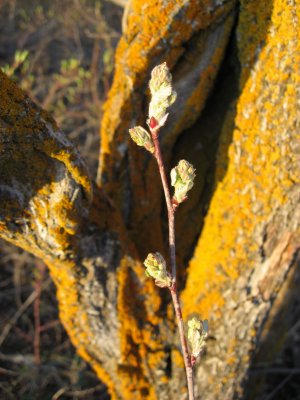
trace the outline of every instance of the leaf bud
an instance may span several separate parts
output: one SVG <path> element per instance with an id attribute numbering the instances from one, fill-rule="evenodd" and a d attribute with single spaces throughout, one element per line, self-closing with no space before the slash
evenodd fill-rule
<path id="1" fill-rule="evenodd" d="M 172 76 L 167 66 L 166 61 L 153 69 L 151 75 L 151 79 L 149 83 L 149 86 L 152 97 L 149 106 L 149 121 L 153 116 L 157 122 L 159 127 L 164 125 L 168 116 L 167 109 L 169 107 L 175 102 L 177 96 L 176 92 L 172 89 Z"/>
<path id="2" fill-rule="evenodd" d="M 154 253 L 149 253 L 147 257 L 144 262 L 145 268 L 146 266 L 146 272 L 145 270 L 146 275 L 155 279 L 155 282 L 157 286 L 162 287 L 166 287 L 171 286 L 171 278 L 169 273 L 167 272 L 166 267 L 166 263 L 162 255 L 158 252 Z"/>
<path id="3" fill-rule="evenodd" d="M 183 201 L 187 198 L 187 194 L 189 190 L 193 187 L 194 183 L 195 176 L 195 170 L 191 164 L 185 160 L 180 160 L 177 166 L 171 170 L 171 184 L 175 190 L 173 198 L 177 204 L 184 202 Z"/>
<path id="4" fill-rule="evenodd" d="M 154 153 L 155 149 L 153 141 L 150 134 L 142 127 L 141 126 L 137 126 L 128 130 L 132 139 L 135 143 L 139 146 L 145 147 L 149 152 Z"/>
<path id="5" fill-rule="evenodd" d="M 192 357 L 197 358 L 206 345 L 206 340 L 208 333 L 208 321 L 206 320 L 202 321 L 197 317 L 193 317 L 193 318 L 189 320 L 187 324 L 188 326 L 188 332 L 187 336 Z"/>

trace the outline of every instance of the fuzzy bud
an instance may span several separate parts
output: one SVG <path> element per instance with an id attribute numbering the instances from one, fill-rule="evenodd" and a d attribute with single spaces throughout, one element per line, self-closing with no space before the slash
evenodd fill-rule
<path id="1" fill-rule="evenodd" d="M 167 287 L 171 285 L 171 278 L 169 273 L 167 272 L 166 267 L 166 263 L 162 255 L 158 252 L 154 253 L 149 253 L 144 263 L 146 270 L 145 272 L 147 276 L 149 276 L 155 279 L 155 282 L 157 286 L 162 287 Z"/>
<path id="2" fill-rule="evenodd" d="M 142 127 L 138 126 L 130 129 L 129 128 L 129 132 L 132 139 L 135 143 L 139 146 L 145 147 L 149 152 L 154 153 L 155 149 L 153 141 L 150 134 Z"/>
<path id="3" fill-rule="evenodd" d="M 187 336 L 189 344 L 192 357 L 197 358 L 206 345 L 206 340 L 208 333 L 208 321 L 206 320 L 202 321 L 197 317 L 193 317 L 193 318 L 189 320 L 187 324 L 188 326 L 188 332 Z"/>
<path id="4" fill-rule="evenodd" d="M 188 191 L 192 188 L 194 184 L 195 174 L 195 170 L 191 164 L 185 160 L 180 160 L 177 166 L 171 170 L 171 185 L 174 187 L 175 191 L 173 198 L 177 204 L 182 203 L 186 199 Z"/>
<path id="5" fill-rule="evenodd" d="M 153 117 L 157 122 L 159 127 L 164 125 L 168 116 L 167 109 L 169 107 L 175 102 L 177 96 L 176 92 L 172 89 L 172 76 L 167 66 L 166 61 L 162 64 L 157 66 L 152 70 L 151 77 L 149 84 L 150 91 L 152 96 L 151 101 L 149 107 L 149 121 Z"/>

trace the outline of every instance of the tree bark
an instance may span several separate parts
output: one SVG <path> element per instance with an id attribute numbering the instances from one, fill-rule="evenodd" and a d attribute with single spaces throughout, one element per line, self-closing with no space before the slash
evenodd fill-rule
<path id="1" fill-rule="evenodd" d="M 184 316 L 196 312 L 210 321 L 210 337 L 207 350 L 196 370 L 196 399 L 240 399 L 253 352 L 259 343 L 260 334 L 273 304 L 278 293 L 289 292 L 288 280 L 298 261 L 300 216 L 299 153 L 299 54 L 299 4 L 277 0 L 264 2 L 246 1 L 222 1 L 130 2 L 125 30 L 116 54 L 115 78 L 105 108 L 101 131 L 101 148 L 98 187 L 92 183 L 83 160 L 46 112 L 40 109 L 2 73 L 0 73 L 0 233 L 3 238 L 29 251 L 47 263 L 57 287 L 61 319 L 80 355 L 89 362 L 103 381 L 114 399 L 184 399 L 186 395 L 183 364 L 168 291 L 156 288 L 146 276 L 141 262 L 149 251 L 159 251 L 166 255 L 165 239 L 166 227 L 163 221 L 162 192 L 154 160 L 128 141 L 128 128 L 146 122 L 147 86 L 151 68 L 165 60 L 172 69 L 178 97 L 160 138 L 168 166 L 182 156 L 197 165 L 198 180 L 189 202 L 177 211 L 177 244 Z"/>

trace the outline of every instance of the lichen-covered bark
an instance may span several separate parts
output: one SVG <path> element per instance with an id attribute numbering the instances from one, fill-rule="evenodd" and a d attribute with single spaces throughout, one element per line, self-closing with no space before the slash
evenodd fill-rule
<path id="1" fill-rule="evenodd" d="M 212 322 L 212 336 L 218 340 L 209 345 L 207 359 L 198 370 L 198 395 L 204 398 L 231 398 L 239 395 L 260 329 L 271 307 L 272 301 L 281 286 L 289 269 L 296 266 L 296 255 L 299 250 L 299 165 L 297 141 L 299 114 L 297 107 L 299 100 L 299 44 L 297 38 L 299 34 L 298 22 L 299 6 L 292 2 L 270 1 L 259 4 L 254 1 L 241 1 L 240 5 L 236 38 L 240 68 L 238 95 L 233 103 L 228 105 L 229 111 L 223 127 L 217 158 L 215 176 L 215 188 L 201 237 L 197 245 L 189 269 L 186 288 L 183 294 L 185 315 L 197 311 Z M 138 52 L 139 60 L 134 59 L 130 42 L 121 44 L 116 60 L 117 68 L 102 127 L 103 150 L 101 160 L 102 181 L 107 189 L 116 195 L 115 199 L 130 221 L 130 228 L 141 252 L 161 244 L 157 234 L 161 211 L 159 198 L 155 201 L 159 185 L 146 160 L 140 155 L 141 151 L 129 146 L 128 154 L 126 132 L 128 125 L 145 121 L 145 103 L 139 106 L 140 88 L 144 88 L 144 82 L 137 81 L 141 75 L 144 81 L 153 64 L 153 59 L 160 61 L 164 58 L 147 55 L 148 45 Z M 180 117 L 175 110 L 171 116 L 170 131 L 166 130 L 162 138 L 167 160 L 172 149 L 172 137 L 177 135 L 176 125 Z M 136 67 L 140 73 L 129 90 L 120 89 L 123 85 L 127 87 L 125 75 L 135 73 Z M 205 96 L 197 94 L 198 112 L 202 109 Z M 122 171 L 126 171 L 126 178 L 117 192 L 119 173 L 123 178 Z M 144 53 L 146 60 L 142 66 L 138 62 Z M 171 64 L 176 81 L 176 61 Z M 139 204 L 148 196 L 150 203 Z M 138 181 L 143 170 L 143 182 Z M 189 231 L 190 246 L 193 239 Z M 196 217 L 190 213 L 190 217 L 197 221 Z M 127 51 L 131 58 L 127 62 Z M 183 95 L 185 105 L 189 103 Z"/>
<path id="2" fill-rule="evenodd" d="M 202 109 L 213 84 L 224 54 L 234 20 L 236 0 L 216 1 L 207 0 L 146 1 L 132 0 L 128 11 L 126 28 L 116 52 L 114 82 L 104 109 L 104 114 L 101 127 L 101 149 L 98 181 L 121 209 L 129 231 L 143 256 L 149 247 L 156 246 L 158 250 L 163 248 L 162 239 L 161 215 L 162 193 L 155 160 L 131 143 L 127 129 L 137 124 L 146 124 L 148 100 L 147 87 L 151 69 L 165 60 L 172 71 L 175 88 L 179 94 L 178 99 L 171 109 L 167 124 L 160 134 L 166 161 L 172 154 L 172 148 L 180 132 L 192 124 Z"/>
<path id="3" fill-rule="evenodd" d="M 215 340 L 208 344 L 207 357 L 198 370 L 199 393 L 205 393 L 204 399 L 228 399 L 241 394 L 241 386 L 249 365 L 249 358 L 264 321 L 289 269 L 297 267 L 297 256 L 300 246 L 300 215 L 299 128 L 300 114 L 298 105 L 300 100 L 299 49 L 299 26 L 300 6 L 294 2 L 277 0 L 267 2 L 241 1 L 237 33 L 238 54 L 241 66 L 240 84 L 240 94 L 227 118 L 221 137 L 215 176 L 215 189 L 205 221 L 204 228 L 189 266 L 187 284 L 182 297 L 185 315 L 195 310 L 211 321 L 211 333 Z"/>
<path id="4" fill-rule="evenodd" d="M 142 266 L 133 259 L 134 251 L 122 229 L 122 221 L 109 200 L 95 187 L 93 202 L 91 184 L 84 163 L 74 147 L 59 130 L 49 115 L 35 105 L 16 85 L 0 72 L 0 211 L 0 233 L 3 238 L 29 251 L 44 260 L 48 265 L 56 285 L 60 311 L 60 317 L 80 355 L 89 361 L 100 377 L 108 386 L 113 398 L 121 398 L 124 393 L 133 391 L 137 399 L 143 394 L 155 397 L 154 373 L 147 371 L 148 363 L 154 365 L 158 375 L 160 364 L 164 364 L 165 355 L 152 337 L 154 328 L 159 333 L 158 323 L 163 319 L 159 315 L 160 300 L 148 304 L 142 291 L 150 294 L 155 290 L 149 281 L 145 282 Z M 140 275 L 139 282 L 134 284 L 136 272 Z M 161 333 L 159 343 L 164 337 L 167 346 L 167 338 Z M 135 293 L 136 298 L 130 299 L 131 291 Z M 163 379 L 164 371 L 156 380 Z M 121 325 L 123 334 L 119 334 Z M 143 319 L 138 315 L 143 312 Z"/>
<path id="5" fill-rule="evenodd" d="M 299 5 L 292 1 L 240 1 L 235 39 L 240 65 L 239 88 L 230 87 L 231 76 L 225 78 L 220 99 L 206 108 L 202 117 L 214 121 L 178 137 L 182 130 L 193 123 L 203 109 L 221 64 L 237 10 L 235 1 L 132 1 L 128 10 L 125 31 L 117 51 L 115 79 L 106 105 L 101 134 L 102 144 L 98 187 L 93 187 L 84 164 L 76 150 L 59 130 L 50 116 L 36 106 L 4 74 L 0 73 L 0 236 L 44 259 L 48 264 L 57 288 L 61 319 L 78 351 L 93 367 L 108 387 L 113 399 L 182 399 L 186 397 L 184 373 L 168 292 L 154 287 L 152 280 L 146 279 L 141 261 L 146 252 L 164 249 L 160 185 L 154 161 L 128 141 L 127 127 L 145 121 L 147 111 L 146 84 L 153 66 L 166 59 L 172 69 L 179 100 L 171 112 L 169 123 L 161 136 L 165 157 L 169 163 L 173 151 L 188 159 L 191 154 L 203 166 L 201 149 L 210 132 L 222 129 L 216 161 L 214 188 L 204 226 L 185 277 L 186 285 L 182 295 L 184 315 L 195 311 L 211 322 L 208 350 L 196 372 L 196 398 L 211 399 L 238 398 L 260 330 L 275 297 L 290 270 L 295 266 L 300 245 L 299 240 L 299 124 Z M 198 205 L 203 194 L 198 181 L 190 205 L 178 210 L 179 272 L 184 275 L 183 260 L 190 255 L 201 228 L 201 217 Z M 224 124 L 217 113 L 229 107 Z M 198 172 L 204 183 L 210 167 Z M 226 106 L 226 101 L 233 96 L 236 100 Z M 210 140 L 205 151 L 210 152 Z"/>
<path id="6" fill-rule="evenodd" d="M 105 247 L 109 246 L 109 239 L 112 234 L 109 230 L 104 232 L 105 225 L 95 228 L 93 223 L 85 225 L 89 219 L 89 209 L 92 197 L 91 183 L 83 161 L 74 147 L 59 130 L 51 117 L 32 102 L 17 86 L 0 71 L 0 211 L 0 233 L 3 238 L 29 251 L 42 259 L 48 264 L 53 278 L 57 286 L 57 294 L 60 306 L 60 316 L 73 342 L 82 356 L 89 360 L 103 379 L 109 381 L 109 368 L 104 362 L 107 351 L 104 338 L 108 334 L 117 341 L 117 321 L 116 312 L 111 314 L 112 322 L 106 327 L 108 310 L 101 309 L 104 323 L 96 335 L 92 325 L 100 324 L 98 305 L 90 300 L 94 294 L 106 304 L 116 301 L 117 291 L 113 283 L 111 297 L 103 293 L 106 283 L 102 283 L 109 270 L 118 264 L 109 265 L 110 259 L 118 254 L 114 240 L 109 253 Z M 99 271 L 99 282 L 91 277 L 92 273 Z M 102 208 L 99 220 L 103 225 L 105 221 Z M 98 250 L 96 242 L 90 239 L 98 233 Z M 110 365 L 115 369 L 116 360 Z M 105 272 L 100 275 L 101 267 Z M 89 339 L 94 336 L 93 342 Z M 116 308 L 111 306 L 112 311 Z"/>
<path id="7" fill-rule="evenodd" d="M 47 263 L 56 286 L 61 319 L 78 353 L 90 363 L 102 380 L 106 383 L 113 398 L 169 398 L 185 384 L 175 386 L 176 374 L 168 380 L 168 359 L 173 343 L 173 327 L 162 312 L 162 297 L 158 295 L 159 290 L 145 277 L 144 268 L 127 236 L 120 215 L 108 197 L 98 187 L 93 188 L 83 161 L 74 147 L 59 130 L 51 117 L 32 102 L 16 85 L 0 72 L 0 236 L 41 258 Z"/>

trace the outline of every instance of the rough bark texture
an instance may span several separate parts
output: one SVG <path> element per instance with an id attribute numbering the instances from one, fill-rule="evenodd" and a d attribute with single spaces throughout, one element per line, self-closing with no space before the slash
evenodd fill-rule
<path id="1" fill-rule="evenodd" d="M 196 310 L 210 320 L 215 341 L 208 346 L 207 358 L 198 370 L 199 393 L 205 392 L 204 399 L 230 398 L 241 393 L 240 387 L 249 366 L 249 356 L 257 343 L 257 338 L 274 300 L 290 268 L 298 268 L 300 214 L 299 135 L 299 55 L 299 19 L 300 7 L 296 3 L 277 0 L 267 2 L 241 1 L 237 33 L 237 44 L 240 63 L 239 95 L 228 114 L 222 131 L 215 172 L 215 189 L 202 232 L 189 267 L 186 287 L 182 296 L 186 313 Z"/>
<path id="2" fill-rule="evenodd" d="M 145 124 L 147 117 L 147 106 L 149 99 L 147 86 L 152 68 L 165 60 L 172 71 L 175 88 L 180 95 L 170 110 L 169 122 L 160 134 L 165 159 L 169 160 L 172 153 L 172 149 L 180 133 L 194 122 L 202 109 L 213 84 L 224 54 L 234 19 L 236 1 L 230 0 L 222 2 L 202 1 L 150 1 L 145 2 L 141 1 L 131 1 L 127 17 L 126 29 L 120 42 L 116 53 L 114 82 L 104 109 L 101 131 L 101 148 L 98 181 L 121 210 L 134 241 L 143 255 L 152 245 L 163 249 L 161 222 L 161 187 L 155 161 L 132 143 L 128 134 L 128 128 L 138 124 Z M 195 232 L 199 233 L 196 227 Z"/>
<path id="3" fill-rule="evenodd" d="M 289 293 L 289 286 L 284 283 L 298 261 L 300 224 L 299 133 L 299 25 L 300 7 L 294 1 L 270 0 L 265 2 L 237 1 L 136 1 L 130 2 L 123 36 L 117 50 L 115 77 L 102 121 L 100 166 L 97 187 L 93 187 L 79 154 L 59 130 L 50 116 L 36 106 L 4 74 L 0 74 L 0 231 L 1 237 L 31 252 L 46 261 L 56 284 L 61 318 L 78 352 L 92 365 L 115 399 L 185 399 L 186 393 L 183 366 L 168 292 L 155 287 L 145 276 L 141 261 L 148 252 L 160 250 L 165 254 L 162 194 L 155 163 L 147 154 L 129 142 L 128 127 L 145 121 L 147 109 L 147 83 L 152 67 L 165 60 L 172 69 L 179 100 L 172 110 L 168 123 L 161 136 L 164 155 L 170 165 L 180 156 L 196 163 L 198 170 L 198 180 L 190 201 L 177 212 L 178 261 L 183 290 L 182 297 L 185 316 L 195 311 L 210 321 L 210 336 L 207 352 L 196 371 L 196 398 L 210 399 L 239 398 L 251 358 L 266 318 L 274 316 L 273 300 Z M 194 123 L 202 111 L 202 116 L 192 129 L 182 131 Z M 207 213 L 199 239 L 205 208 Z M 184 263 L 193 255 L 187 269 Z M 230 31 L 235 29 L 228 47 Z"/>

